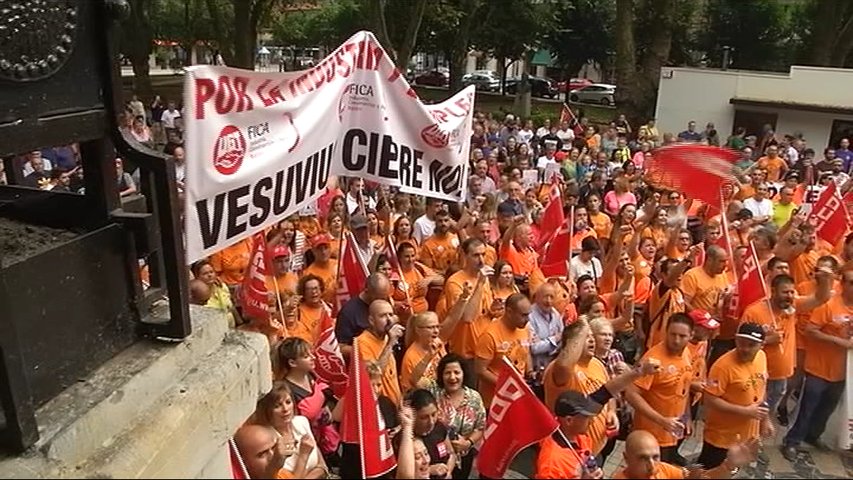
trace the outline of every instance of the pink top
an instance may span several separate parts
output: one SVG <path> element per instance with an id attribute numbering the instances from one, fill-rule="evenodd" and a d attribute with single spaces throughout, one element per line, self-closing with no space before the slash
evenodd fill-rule
<path id="1" fill-rule="evenodd" d="M 620 209 L 625 205 L 631 204 L 636 205 L 637 201 L 635 196 L 631 191 L 618 195 L 614 189 L 606 194 L 603 200 L 604 201 L 605 211 L 613 215 L 617 215 Z"/>

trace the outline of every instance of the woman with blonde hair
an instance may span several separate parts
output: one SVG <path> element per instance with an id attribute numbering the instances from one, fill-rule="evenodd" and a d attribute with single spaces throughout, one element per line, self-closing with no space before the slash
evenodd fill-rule
<path id="1" fill-rule="evenodd" d="M 438 317 L 434 312 L 427 311 L 411 316 L 406 329 L 406 342 L 407 348 L 402 360 L 400 372 L 400 382 L 402 391 L 407 392 L 416 388 L 426 388 L 435 383 L 436 379 L 436 367 L 439 359 L 445 355 L 444 341 L 440 337 L 440 325 Z"/>

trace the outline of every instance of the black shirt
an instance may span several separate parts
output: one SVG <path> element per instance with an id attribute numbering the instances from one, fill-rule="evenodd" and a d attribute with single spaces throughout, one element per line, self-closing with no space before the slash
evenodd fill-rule
<path id="1" fill-rule="evenodd" d="M 368 322 L 369 306 L 359 295 L 347 301 L 341 309 L 338 315 L 335 327 L 335 334 L 337 339 L 340 344 L 353 345 L 353 339 L 362 333 L 368 326 Z"/>
<path id="2" fill-rule="evenodd" d="M 447 464 L 451 453 L 448 449 L 446 443 L 448 431 L 442 422 L 437 422 L 431 432 L 425 435 L 419 435 L 425 445 L 430 456 L 430 465 L 443 464 Z M 442 478 L 440 477 L 431 477 L 434 478 Z"/>

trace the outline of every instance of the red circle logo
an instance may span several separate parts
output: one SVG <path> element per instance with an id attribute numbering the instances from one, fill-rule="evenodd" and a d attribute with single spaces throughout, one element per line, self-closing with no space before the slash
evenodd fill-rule
<path id="1" fill-rule="evenodd" d="M 433 124 L 423 129 L 421 133 L 422 139 L 429 145 L 435 148 L 443 148 L 448 146 L 449 142 L 449 133 L 442 131 L 438 124 Z"/>
<path id="2" fill-rule="evenodd" d="M 230 125 L 226 125 L 221 131 L 217 139 L 214 151 L 214 166 L 218 172 L 224 175 L 231 175 L 237 172 L 241 165 L 246 153 L 247 146 L 246 141 L 241 131 L 236 126 Z"/>

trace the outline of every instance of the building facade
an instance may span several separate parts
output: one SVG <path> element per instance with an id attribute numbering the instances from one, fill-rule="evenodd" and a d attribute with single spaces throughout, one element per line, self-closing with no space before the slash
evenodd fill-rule
<path id="1" fill-rule="evenodd" d="M 749 134 L 758 135 L 764 125 L 769 124 L 780 134 L 798 134 L 803 136 L 809 146 L 819 152 L 826 146 L 836 146 L 840 139 L 853 135 L 853 69 L 792 66 L 788 74 L 747 71 L 698 68 L 662 68 L 656 111 L 657 124 L 662 131 L 677 133 L 685 129 L 690 120 L 696 121 L 699 131 L 709 122 L 713 122 L 721 138 L 725 139 L 738 127 L 745 127 Z"/>

